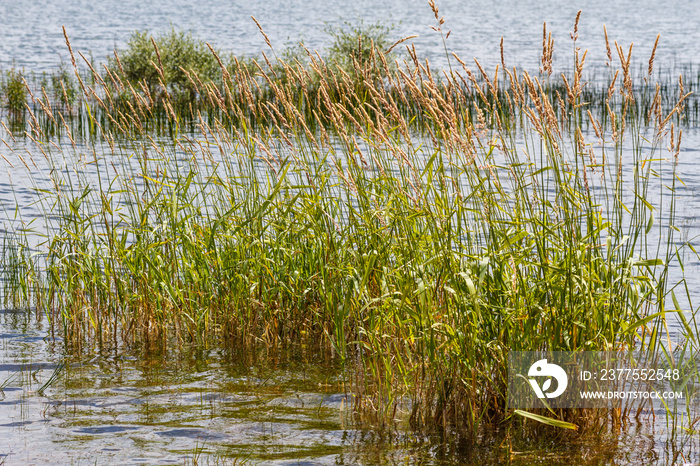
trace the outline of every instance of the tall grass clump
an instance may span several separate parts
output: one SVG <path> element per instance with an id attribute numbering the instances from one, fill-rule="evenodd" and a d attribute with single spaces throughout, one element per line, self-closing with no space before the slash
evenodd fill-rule
<path id="1" fill-rule="evenodd" d="M 0 245 L 0 282 L 2 286 L 2 292 L 0 296 L 0 302 L 4 308 L 15 309 L 26 307 L 28 303 L 34 301 L 37 283 L 32 279 L 38 275 L 36 260 L 32 258 L 30 249 L 25 238 L 20 235 L 4 232 Z"/>
<path id="2" fill-rule="evenodd" d="M 171 30 L 168 34 L 152 37 L 145 31 L 135 33 L 126 48 L 118 52 L 102 70 L 95 70 L 93 62 L 81 56 L 76 65 L 77 74 L 61 68 L 40 82 L 29 80 L 29 88 L 33 93 L 28 104 L 46 133 L 62 137 L 66 124 L 77 137 L 94 137 L 95 126 L 88 121 L 92 118 L 111 131 L 121 132 L 140 126 L 155 134 L 173 134 L 172 116 L 182 119 L 182 129 L 193 131 L 200 112 L 211 125 L 216 119 L 226 125 L 245 124 L 253 108 L 264 101 L 270 109 L 283 105 L 276 94 L 283 88 L 287 99 L 296 101 L 297 110 L 303 115 L 309 128 L 315 130 L 317 123 L 327 125 L 328 111 L 320 93 L 325 91 L 332 103 L 347 102 L 347 96 L 341 94 L 338 79 L 349 80 L 354 84 L 354 93 L 363 97 L 379 86 L 386 86 L 403 118 L 420 117 L 419 125 L 431 124 L 417 110 L 421 104 L 412 100 L 412 96 L 398 93 L 394 78 L 402 44 L 414 36 L 390 41 L 391 28 L 375 24 L 327 28 L 331 44 L 325 54 L 312 53 L 301 44 L 265 53 L 260 61 L 216 51 L 212 54 L 206 43 L 182 31 Z M 629 105 L 635 109 L 626 113 L 627 123 L 632 123 L 633 115 L 647 114 L 646 125 L 653 105 L 659 104 L 665 113 L 674 108 L 676 79 L 667 71 L 657 71 L 653 77 L 644 64 L 629 72 L 637 98 Z M 580 79 L 585 82 L 581 96 L 603 121 L 609 119 L 607 104 L 609 90 L 615 86 L 620 73 L 601 73 L 596 69 L 584 73 Z M 554 111 L 569 120 L 572 114 L 568 103 L 565 76 L 550 73 L 549 69 L 542 88 L 551 102 L 564 101 L 564 107 L 555 106 Z M 699 115 L 697 98 L 690 94 L 681 120 L 678 114 L 673 117 L 676 125 L 693 126 Z M 463 105 L 474 121 L 486 105 L 478 94 L 468 94 Z M 699 75 L 690 66 L 682 69 L 684 88 L 691 91 L 697 87 Z M 222 111 L 221 101 L 234 100 L 244 112 L 242 116 Z M 442 34 L 449 63 L 457 65 L 446 46 L 447 35 L 442 28 L 443 18 L 436 13 L 437 31 Z M 267 113 L 255 114 L 249 121 L 262 126 L 275 124 Z M 442 99 L 452 98 L 439 72 L 434 75 Z M 479 86 L 486 86 L 490 78 L 479 71 L 473 77 Z M 424 61 L 412 47 L 404 52 L 413 61 Z M 224 85 L 223 66 L 232 78 L 228 89 Z M 511 125 L 509 112 L 501 112 L 503 125 Z M 160 48 L 175 50 L 164 59 Z M 121 54 L 130 64 L 120 70 Z M 345 110 L 354 116 L 356 106 L 346 105 Z M 46 117 L 45 107 L 52 110 L 55 118 Z M 375 108 L 365 104 L 363 110 L 372 114 Z M 19 125 L 15 128 L 20 135 L 26 129 Z M 238 83 L 247 83 L 246 87 L 238 88 Z M 585 123 L 585 129 L 590 130 L 592 125 Z"/>
<path id="3" fill-rule="evenodd" d="M 177 102 L 195 102 L 197 97 L 196 80 L 211 82 L 221 77 L 219 65 L 204 41 L 195 38 L 188 32 L 173 29 L 169 33 L 153 37 L 146 31 L 135 31 L 129 40 L 125 49 L 116 53 L 114 58 L 110 59 L 108 66 L 108 73 L 120 73 L 134 88 L 144 91 L 145 95 L 157 102 L 162 101 L 164 93 L 171 93 Z"/>
<path id="4" fill-rule="evenodd" d="M 41 152 L 52 164 L 80 164 L 71 178 L 54 169 L 43 202 L 55 218 L 41 250 L 45 268 L 32 272 L 31 281 L 40 285 L 31 302 L 49 315 L 72 348 L 90 348 L 218 340 L 230 344 L 286 345 L 301 341 L 319 351 L 330 351 L 346 364 L 356 399 L 354 408 L 363 421 L 382 427 L 403 411 L 414 428 L 450 433 L 473 442 L 498 426 L 521 426 L 506 408 L 506 372 L 508 351 L 657 349 L 665 322 L 670 289 L 669 273 L 679 253 L 675 240 L 675 193 L 681 134 L 676 124 L 688 96 L 680 82 L 672 108 L 663 107 L 660 93 L 653 94 L 648 112 L 637 110 L 640 89 L 632 84 L 629 53 L 619 48 L 619 76 L 605 93 L 605 113 L 585 100 L 584 54 L 575 49 L 573 73 L 563 78 L 561 92 L 552 93 L 546 76 L 505 68 L 491 76 L 475 61 L 475 69 L 453 54 L 460 68 L 440 78 L 409 48 L 407 61 L 388 63 L 385 44 L 372 43 L 370 53 L 338 67 L 310 52 L 307 62 L 254 62 L 255 73 L 240 63 L 230 68 L 213 52 L 220 70 L 219 87 L 191 79 L 192 90 L 217 109 L 211 115 L 199 114 L 193 132 L 173 112 L 173 92 L 162 96 L 170 137 L 154 137 L 145 123 L 153 103 L 134 90 L 125 65 L 110 69 L 110 78 L 84 88 L 84 98 L 106 109 L 108 121 L 87 114 L 95 136 L 79 147 L 67 126 L 70 144 Z M 560 410 L 551 415 L 593 431 L 622 414 L 590 410 Z M 167 84 L 165 46 L 146 51 L 146 37 L 137 36 L 157 83 Z M 131 112 L 108 112 L 113 93 L 132 92 Z M 361 94 L 352 75 L 384 78 L 364 80 Z"/>
<path id="5" fill-rule="evenodd" d="M 393 45 L 389 38 L 392 28 L 381 23 L 364 24 L 354 25 L 346 22 L 343 27 L 326 27 L 326 33 L 332 38 L 332 42 L 326 54 L 325 61 L 340 68 L 347 73 L 354 74 L 359 70 L 367 69 L 378 74 L 381 69 L 375 62 L 375 52 L 380 51 L 385 53 L 391 49 Z M 363 75 L 367 73 L 359 73 Z"/>
<path id="6" fill-rule="evenodd" d="M 5 78 L 2 84 L 3 102 L 5 107 L 13 117 L 21 116 L 24 112 L 27 99 L 27 90 L 22 72 L 14 69 L 10 69 L 5 74 Z"/>

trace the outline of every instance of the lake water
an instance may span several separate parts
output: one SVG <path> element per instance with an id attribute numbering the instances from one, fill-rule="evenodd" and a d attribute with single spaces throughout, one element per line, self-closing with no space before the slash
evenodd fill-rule
<path id="1" fill-rule="evenodd" d="M 30 311 L 0 309 L 0 461 L 9 464 L 194 464 L 199 458 L 227 464 L 238 462 L 290 464 L 451 464 L 482 463 L 544 464 L 668 463 L 675 459 L 676 448 L 660 424 L 638 424 L 616 438 L 550 451 L 543 445 L 516 445 L 516 453 L 468 452 L 400 430 L 384 437 L 355 428 L 347 415 L 348 398 L 339 367 L 300 347 L 284 355 L 242 354 L 230 348 L 185 348 L 175 353 L 93 355 L 65 358 L 59 341 L 51 340 L 46 320 Z M 361 20 L 394 25 L 393 39 L 415 34 L 415 47 L 439 69 L 448 66 L 440 35 L 431 29 L 436 22 L 426 1 L 296 1 L 278 2 L 217 0 L 200 4 L 181 1 L 17 1 L 0 3 L 0 66 L 4 71 L 12 66 L 41 73 L 69 61 L 61 26 L 65 26 L 75 48 L 103 62 L 115 47 L 123 47 L 132 31 L 147 29 L 156 34 L 174 27 L 188 30 L 223 50 L 254 56 L 267 48 L 250 15 L 257 17 L 277 49 L 302 39 L 310 49 L 324 49 L 330 41 L 323 28 Z M 582 9 L 578 46 L 589 49 L 588 67 L 605 73 L 605 47 L 602 24 L 606 23 L 611 40 L 617 39 L 626 49 L 634 41 L 637 65 L 645 67 L 657 33 L 662 33 L 655 63 L 658 69 L 671 73 L 700 61 L 700 16 L 693 2 L 553 2 L 475 2 L 452 0 L 437 3 L 451 33 L 446 46 L 465 59 L 476 57 L 490 70 L 500 63 L 499 38 L 504 37 L 506 64 L 534 70 L 538 69 L 544 20 L 555 38 L 555 67 L 570 68 L 573 45 L 569 37 L 577 10 Z M 679 190 L 680 245 L 685 241 L 697 244 L 700 178 L 697 162 L 700 135 L 697 128 L 687 130 L 678 166 L 686 185 Z M 45 169 L 29 176 L 22 168 L 10 172 L 1 160 L 0 199 L 4 208 L 17 204 L 25 208 L 35 201 L 34 184 L 51 184 Z M 686 257 L 686 274 L 700 275 L 700 264 Z M 683 446 L 687 461 L 700 461 L 696 447 Z M 690 281 L 691 292 L 700 299 L 700 282 Z M 27 220 L 41 217 L 42 212 L 29 209 Z"/>
<path id="2" fill-rule="evenodd" d="M 172 27 L 184 29 L 222 49 L 239 54 L 256 55 L 268 48 L 250 16 L 258 19 L 276 48 L 303 40 L 310 49 L 322 49 L 330 44 L 325 26 L 341 26 L 345 22 L 357 23 L 361 20 L 395 26 L 393 39 L 419 34 L 413 41 L 421 54 L 429 57 L 434 66 L 445 67 L 447 63 L 440 35 L 431 29 L 436 23 L 427 1 L 397 0 L 380 2 L 368 1 L 311 0 L 269 1 L 213 0 L 201 2 L 155 0 L 147 2 L 131 0 L 80 1 L 17 0 L 0 2 L 0 14 L 3 24 L 0 34 L 0 64 L 4 69 L 14 64 L 29 71 L 43 71 L 70 61 L 62 31 L 65 25 L 74 49 L 92 53 L 96 61 L 103 61 L 117 47 L 123 47 L 132 31 L 146 29 L 155 34 L 167 31 Z M 583 11 L 579 27 L 579 46 L 590 51 L 588 59 L 592 66 L 603 66 L 606 55 L 602 24 L 607 24 L 610 41 L 617 40 L 626 50 L 632 41 L 635 45 L 635 61 L 646 63 L 658 33 L 662 35 L 657 52 L 656 65 L 661 68 L 696 62 L 700 57 L 700 30 L 697 26 L 700 15 L 696 2 L 609 1 L 597 0 L 584 2 L 554 1 L 525 2 L 512 0 L 486 1 L 441 0 L 437 2 L 441 17 L 445 17 L 444 29 L 453 31 L 447 41 L 448 49 L 468 61 L 475 57 L 491 70 L 500 62 L 499 38 L 504 37 L 506 65 L 538 69 L 542 43 L 542 24 L 546 21 L 555 41 L 555 67 L 570 68 L 573 48 L 569 37 L 578 9 Z"/>
<path id="3" fill-rule="evenodd" d="M 691 435 L 670 441 L 664 423 L 641 418 L 616 435 L 569 442 L 563 445 L 533 444 L 527 439 L 512 439 L 511 451 L 503 448 L 502 439 L 473 451 L 433 438 L 424 438 L 401 428 L 380 433 L 354 428 L 348 409 L 353 397 L 346 392 L 339 366 L 312 348 L 296 347 L 287 352 L 243 352 L 231 347 L 217 348 L 190 347 L 166 352 L 99 354 L 64 357 L 60 340 L 50 341 L 45 319 L 33 312 L 0 309 L 0 465 L 57 465 L 220 464 L 224 465 L 265 464 L 284 466 L 410 464 L 432 465 L 499 464 L 527 465 L 634 464 L 671 464 L 681 451 L 687 459 L 697 459 L 697 440 Z"/>

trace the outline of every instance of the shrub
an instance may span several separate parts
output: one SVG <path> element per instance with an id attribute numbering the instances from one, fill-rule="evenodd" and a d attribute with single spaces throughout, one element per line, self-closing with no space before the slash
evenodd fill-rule
<path id="1" fill-rule="evenodd" d="M 127 48 L 119 53 L 119 56 L 125 77 L 134 84 L 144 82 L 148 89 L 153 95 L 157 95 L 166 90 L 176 95 L 185 94 L 192 99 L 196 94 L 195 87 L 189 80 L 185 71 L 195 73 L 202 81 L 214 81 L 220 77 L 220 66 L 204 41 L 195 38 L 189 33 L 173 29 L 167 34 L 153 38 L 160 56 L 160 61 L 153 44 L 152 39 L 147 30 L 134 32 L 127 44 Z M 160 75 L 156 66 L 162 66 L 162 70 L 166 88 L 162 89 Z M 119 67 L 114 58 L 109 63 L 110 70 L 117 70 Z"/>
<path id="2" fill-rule="evenodd" d="M 11 113 L 16 115 L 24 112 L 27 95 L 27 89 L 25 85 L 22 73 L 11 68 L 6 74 L 6 79 L 2 86 L 2 90 L 5 97 L 5 101 L 6 107 Z"/>
<path id="3" fill-rule="evenodd" d="M 356 74 L 355 63 L 362 69 L 370 68 L 376 78 L 380 67 L 373 66 L 372 59 L 374 53 L 387 51 L 392 45 L 389 38 L 392 27 L 376 23 L 366 25 L 362 22 L 356 26 L 346 22 L 343 28 L 331 27 L 326 28 L 326 32 L 332 36 L 333 42 L 328 51 L 327 63 L 335 63 L 343 70 L 351 74 Z"/>

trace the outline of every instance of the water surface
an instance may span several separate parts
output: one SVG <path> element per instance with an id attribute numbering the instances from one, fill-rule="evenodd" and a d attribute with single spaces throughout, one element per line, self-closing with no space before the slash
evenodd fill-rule
<path id="1" fill-rule="evenodd" d="M 484 440 L 477 449 L 439 439 L 416 435 L 402 422 L 383 431 L 358 429 L 351 414 L 352 396 L 346 393 L 343 374 L 337 362 L 316 348 L 294 347 L 287 351 L 244 352 L 234 347 L 215 348 L 188 347 L 159 351 L 65 356 L 60 341 L 48 339 L 45 319 L 32 311 L 3 309 L 0 315 L 0 462 L 13 465 L 46 464 L 229 464 L 334 465 L 421 464 L 425 465 L 502 464 L 669 464 L 680 458 L 699 461 L 697 439 L 691 437 L 668 440 L 668 430 L 646 413 L 615 435 L 588 436 L 584 443 L 573 439 L 557 444 L 514 438 L 504 445 L 502 436 Z"/>
<path id="2" fill-rule="evenodd" d="M 123 47 L 133 30 L 148 30 L 155 34 L 166 32 L 172 27 L 184 29 L 224 50 L 239 54 L 256 55 L 268 48 L 250 16 L 258 18 L 276 49 L 303 40 L 309 48 L 322 50 L 329 45 L 329 37 L 323 30 L 328 26 L 342 26 L 345 21 L 357 24 L 361 21 L 395 26 L 393 39 L 419 34 L 413 41 L 422 55 L 429 57 L 435 67 L 447 68 L 447 60 L 440 35 L 430 28 L 437 24 L 427 1 L 399 0 L 380 2 L 369 1 L 313 0 L 308 1 L 214 0 L 204 2 L 112 0 L 96 2 L 73 0 L 60 2 L 20 0 L 0 3 L 3 27 L 0 31 L 0 65 L 6 68 L 12 65 L 31 71 L 51 70 L 61 62 L 70 63 L 62 30 L 65 26 L 75 49 L 91 53 L 96 62 L 104 61 L 116 47 Z M 596 0 L 571 2 L 546 0 L 537 2 L 441 0 L 437 2 L 440 14 L 445 18 L 445 32 L 452 31 L 447 43 L 449 51 L 456 53 L 468 61 L 475 57 L 491 70 L 500 62 L 500 38 L 504 37 L 506 65 L 538 70 L 542 44 L 542 24 L 546 21 L 555 41 L 555 67 L 570 68 L 573 60 L 573 47 L 569 36 L 578 10 L 583 10 L 579 28 L 579 46 L 590 51 L 588 61 L 592 66 L 602 67 L 606 58 L 603 24 L 607 25 L 611 42 L 617 40 L 626 50 L 633 41 L 635 45 L 635 63 L 647 62 L 657 34 L 661 34 L 656 61 L 658 67 L 665 68 L 679 64 L 696 63 L 700 55 L 700 29 L 696 26 L 700 16 L 695 2 L 611 1 Z"/>

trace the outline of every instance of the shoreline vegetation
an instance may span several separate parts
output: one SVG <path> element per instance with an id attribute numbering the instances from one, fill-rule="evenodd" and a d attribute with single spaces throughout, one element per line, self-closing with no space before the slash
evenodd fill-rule
<path id="1" fill-rule="evenodd" d="M 551 421 L 535 422 L 506 409 L 508 351 L 630 350 L 663 353 L 669 318 L 678 320 L 685 339 L 666 356 L 697 350 L 698 333 L 692 308 L 681 311 L 680 301 L 691 301 L 684 281 L 669 283 L 669 269 L 682 266 L 681 254 L 697 254 L 681 244 L 675 223 L 677 170 L 683 127 L 698 122 L 698 102 L 689 91 L 700 78 L 654 81 L 653 51 L 640 78 L 634 78 L 632 51 L 606 39 L 611 72 L 606 84 L 585 83 L 585 52 L 576 48 L 578 16 L 573 34 L 573 66 L 570 75 L 552 76 L 552 43 L 545 28 L 541 71 L 532 75 L 503 65 L 490 74 L 446 50 L 452 69 L 435 71 L 407 41 L 390 42 L 388 29 L 375 25 L 333 31 L 333 44 L 325 57 L 302 46 L 254 59 L 227 57 L 198 39 L 177 31 L 155 38 L 137 31 L 126 48 L 99 69 L 71 48 L 72 66 L 30 83 L 15 69 L 4 73 L 2 91 L 7 136 L 31 142 L 33 153 L 10 149 L 4 162 L 35 174 L 39 165 L 56 168 L 49 173 L 53 189 L 37 188 L 37 205 L 47 226 L 40 229 L 30 222 L 5 233 L 0 258 L 4 305 L 45 312 L 69 351 L 116 351 L 125 347 L 165 347 L 191 343 L 280 347 L 299 343 L 346 364 L 356 415 L 363 424 L 385 429 L 404 411 L 413 429 L 450 435 L 472 444 L 495 431 L 540 436 L 593 435 L 634 415 L 624 410 L 533 410 Z M 443 19 L 433 4 L 437 33 L 447 40 Z M 22 214 L 7 207 L 7 218 Z"/>
<path id="2" fill-rule="evenodd" d="M 445 47 L 450 70 L 433 70 L 414 47 L 405 47 L 413 36 L 390 42 L 391 28 L 377 24 L 354 26 L 348 23 L 344 28 L 327 28 L 332 44 L 325 54 L 309 50 L 301 43 L 277 51 L 269 44 L 270 50 L 259 58 L 239 57 L 221 51 L 183 31 L 174 30 L 154 38 L 145 31 L 135 31 L 125 47 L 100 66 L 77 51 L 68 65 L 62 63 L 55 72 L 38 74 L 17 69 L 0 70 L 0 99 L 10 132 L 20 136 L 32 123 L 46 137 L 61 137 L 66 128 L 71 135 L 82 138 L 95 137 L 97 127 L 104 130 L 100 138 L 111 132 L 125 134 L 138 125 L 141 132 L 172 136 L 175 130 L 195 131 L 202 116 L 210 126 L 218 119 L 221 123 L 236 125 L 238 119 L 246 118 L 258 125 L 274 125 L 277 119 L 266 111 L 249 115 L 246 110 L 267 105 L 283 105 L 275 91 L 283 88 L 310 129 L 329 125 L 327 104 L 344 103 L 338 92 L 354 89 L 363 100 L 376 84 L 384 86 L 404 119 L 419 118 L 416 127 L 430 126 L 412 95 L 399 91 L 401 84 L 397 66 L 423 66 L 429 73 L 443 99 L 450 99 L 450 80 L 467 90 L 467 119 L 474 123 L 478 117 L 478 110 L 487 111 L 494 102 L 506 97 L 499 94 L 512 91 L 510 74 L 517 81 L 524 78 L 515 68 L 507 69 L 505 61 L 495 70 L 484 70 L 476 59 L 468 64 Z M 682 67 L 675 76 L 667 70 L 653 70 L 654 49 L 648 62 L 628 63 L 626 72 L 620 64 L 631 57 L 632 46 L 627 50 L 605 38 L 608 50 L 605 71 L 572 70 L 554 74 L 552 60 L 553 44 L 544 26 L 542 63 L 536 76 L 556 115 L 568 124 L 573 111 L 569 91 L 574 79 L 579 80 L 578 98 L 605 123 L 616 103 L 611 98 L 623 81 L 636 95 L 627 104 L 626 119 L 637 118 L 647 127 L 654 112 L 670 113 L 677 104 L 679 87 L 688 93 L 681 113 L 673 119 L 677 127 L 697 126 L 700 115 L 700 101 L 694 90 L 700 87 L 700 70 L 691 65 Z M 221 105 L 227 101 L 241 109 L 242 114 L 233 114 Z M 321 96 L 324 73 L 335 78 L 325 83 L 327 98 Z M 580 123 L 583 129 L 592 130 L 591 121 L 584 118 Z M 471 87 L 481 88 L 483 96 L 470 92 Z M 501 111 L 501 118 L 505 123 L 510 115 Z"/>

